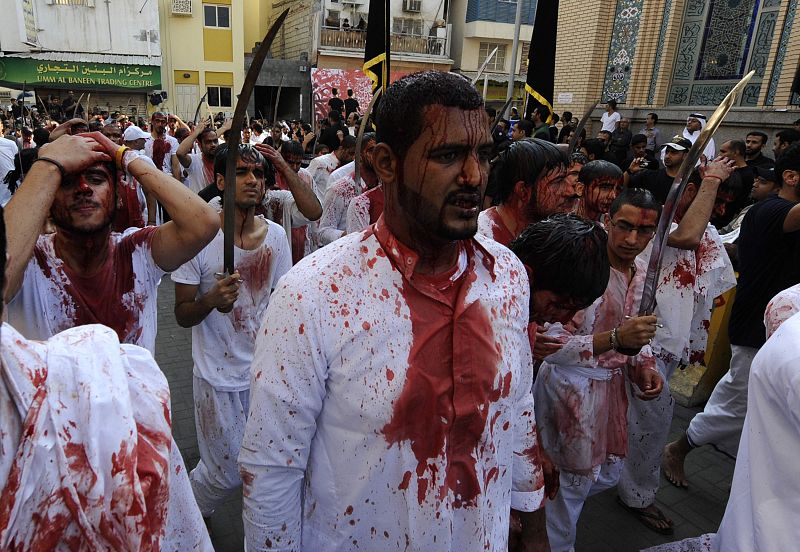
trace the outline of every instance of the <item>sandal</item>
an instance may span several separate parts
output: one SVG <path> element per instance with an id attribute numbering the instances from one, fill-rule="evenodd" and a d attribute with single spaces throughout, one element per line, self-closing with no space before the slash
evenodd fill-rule
<path id="1" fill-rule="evenodd" d="M 674 532 L 674 526 L 673 521 L 666 517 L 660 509 L 653 505 L 655 513 L 648 512 L 645 509 L 632 507 L 625 504 L 619 496 L 617 496 L 617 503 L 632 514 L 644 525 L 649 529 L 657 533 L 664 535 L 672 535 Z M 669 524 L 667 528 L 660 527 L 653 522 L 664 522 Z"/>

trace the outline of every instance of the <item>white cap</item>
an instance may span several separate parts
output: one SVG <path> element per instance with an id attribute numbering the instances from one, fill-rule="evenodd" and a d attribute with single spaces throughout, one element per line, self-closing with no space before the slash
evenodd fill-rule
<path id="1" fill-rule="evenodd" d="M 123 141 L 133 141 L 144 138 L 145 139 L 151 137 L 150 133 L 146 132 L 139 127 L 134 125 L 132 125 L 125 129 L 123 136 Z"/>

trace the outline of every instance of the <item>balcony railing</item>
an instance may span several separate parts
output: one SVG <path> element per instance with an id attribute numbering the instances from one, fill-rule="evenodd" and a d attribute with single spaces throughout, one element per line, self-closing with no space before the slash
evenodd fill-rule
<path id="1" fill-rule="evenodd" d="M 420 36 L 397 33 L 391 33 L 390 47 L 393 52 L 441 56 L 446 56 L 446 38 Z M 322 26 L 319 46 L 340 49 L 365 50 L 366 30 L 354 29 L 342 29 Z"/>

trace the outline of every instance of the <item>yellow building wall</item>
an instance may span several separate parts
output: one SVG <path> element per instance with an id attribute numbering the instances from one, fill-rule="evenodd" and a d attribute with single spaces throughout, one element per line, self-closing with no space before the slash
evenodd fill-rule
<path id="1" fill-rule="evenodd" d="M 262 41 L 268 29 L 270 18 L 272 12 L 270 0 L 244 0 L 244 11 L 245 15 L 244 26 L 244 53 L 251 52 L 257 43 Z"/>
<path id="2" fill-rule="evenodd" d="M 197 94 L 191 112 L 205 92 L 208 84 L 232 85 L 233 106 L 229 108 L 211 108 L 215 111 L 231 112 L 235 109 L 236 97 L 244 81 L 245 23 L 251 16 L 245 12 L 245 4 L 250 9 L 250 4 L 267 4 L 259 0 L 234 1 L 228 0 L 193 0 L 193 15 L 172 15 L 171 10 L 172 0 L 158 0 L 162 42 L 162 89 L 167 91 L 168 99 L 162 106 L 162 110 L 179 114 L 179 103 L 176 85 L 181 85 L 182 90 L 189 89 L 189 85 L 195 85 Z M 230 29 L 217 29 L 204 27 L 203 4 L 230 5 Z M 227 74 L 225 83 L 207 81 L 207 75 Z M 184 104 L 183 115 L 188 113 Z"/>

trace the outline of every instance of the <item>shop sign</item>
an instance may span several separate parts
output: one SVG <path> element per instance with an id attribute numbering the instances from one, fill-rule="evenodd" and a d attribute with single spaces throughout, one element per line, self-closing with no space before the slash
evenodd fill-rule
<path id="1" fill-rule="evenodd" d="M 65 88 L 102 90 L 107 89 L 148 89 L 159 88 L 161 84 L 160 66 L 149 66 L 37 60 L 33 59 L 4 57 L 0 59 L 0 84 L 20 89 L 24 82 L 29 88 L 40 87 Z"/>

